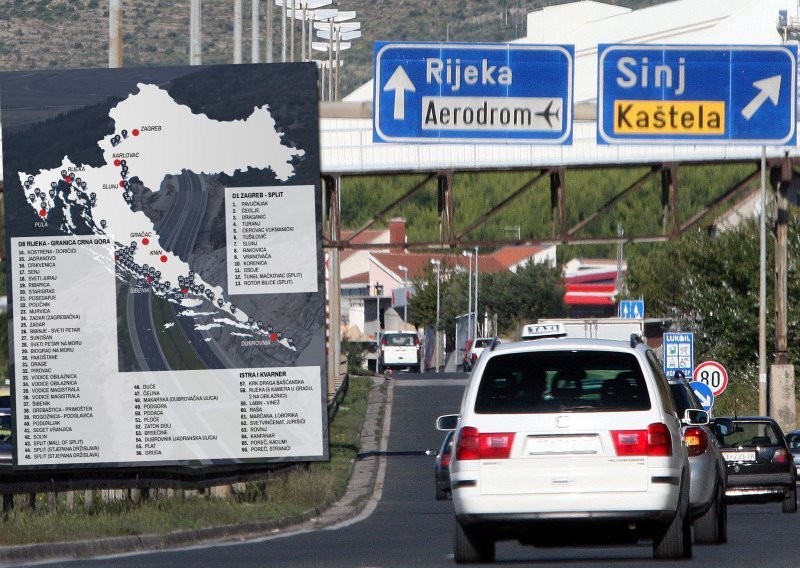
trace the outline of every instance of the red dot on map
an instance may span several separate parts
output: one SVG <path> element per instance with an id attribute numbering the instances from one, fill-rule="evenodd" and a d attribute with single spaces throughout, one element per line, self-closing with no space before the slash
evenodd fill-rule
<path id="1" fill-rule="evenodd" d="M 39 215 L 42 217 L 46 217 L 47 215 L 47 213 L 45 209 L 41 209 L 39 212 Z"/>
<path id="2" fill-rule="evenodd" d="M 148 276 L 147 275 L 146 280 L 148 283 L 152 282 L 152 277 Z"/>
<path id="3" fill-rule="evenodd" d="M 181 293 L 186 294 L 188 291 L 189 290 L 185 287 L 182 287 L 181 289 Z"/>
<path id="4" fill-rule="evenodd" d="M 115 159 L 114 161 L 114 165 L 117 167 L 119 167 L 121 164 L 121 160 L 119 159 Z"/>
<path id="5" fill-rule="evenodd" d="M 163 255 L 160 257 L 160 261 L 163 263 L 166 263 L 168 259 L 169 258 L 165 255 Z"/>
<path id="6" fill-rule="evenodd" d="M 144 246 L 147 246 L 149 243 L 150 242 L 148 238 L 143 238 L 142 241 L 141 241 Z"/>
<path id="7" fill-rule="evenodd" d="M 133 129 L 131 133 L 132 133 L 133 136 L 138 136 L 140 133 L 141 132 L 137 129 Z"/>
<path id="8" fill-rule="evenodd" d="M 72 180 L 70 176 L 66 176 L 65 179 L 66 183 L 71 183 Z"/>
<path id="9" fill-rule="evenodd" d="M 121 187 L 124 187 L 125 182 L 126 181 L 122 180 L 119 182 L 119 186 Z"/>
<path id="10" fill-rule="evenodd" d="M 118 260 L 118 256 L 116 254 L 114 258 L 115 262 L 119 261 Z"/>
<path id="11" fill-rule="evenodd" d="M 270 336 L 270 340 L 272 341 L 276 341 L 277 339 L 277 334 L 275 333 L 271 333 Z"/>

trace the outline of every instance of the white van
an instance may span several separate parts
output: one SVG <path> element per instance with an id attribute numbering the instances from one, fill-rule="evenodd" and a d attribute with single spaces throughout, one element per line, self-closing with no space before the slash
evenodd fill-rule
<path id="1" fill-rule="evenodd" d="M 651 539 L 655 558 L 674 559 L 691 557 L 690 468 L 680 426 L 709 423 L 706 411 L 690 409 L 678 417 L 663 370 L 654 355 L 635 335 L 629 342 L 582 339 L 543 339 L 487 347 L 470 375 L 459 414 L 439 417 L 438 429 L 456 432 L 450 467 L 452 496 L 455 513 L 455 562 L 493 562 L 497 540 L 514 540 L 534 546 L 635 543 L 640 539 Z"/>
<path id="2" fill-rule="evenodd" d="M 412 372 L 420 372 L 420 344 L 418 336 L 415 332 L 402 332 L 398 331 L 394 332 L 387 331 L 381 335 L 380 346 L 379 366 L 378 373 L 385 369 L 406 368 Z"/>

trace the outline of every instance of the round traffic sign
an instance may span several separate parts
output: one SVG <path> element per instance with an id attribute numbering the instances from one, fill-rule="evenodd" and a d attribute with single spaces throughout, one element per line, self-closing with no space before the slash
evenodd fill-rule
<path id="1" fill-rule="evenodd" d="M 693 380 L 699 382 L 706 384 L 711 390 L 714 396 L 719 396 L 726 388 L 728 384 L 728 375 L 726 369 L 720 364 L 714 361 L 706 361 L 696 367 L 693 374 Z"/>
<path id="2" fill-rule="evenodd" d="M 697 381 L 693 381 L 689 383 L 689 385 L 700 403 L 703 409 L 707 411 L 710 411 L 714 404 L 715 397 L 708 385 L 702 382 Z"/>

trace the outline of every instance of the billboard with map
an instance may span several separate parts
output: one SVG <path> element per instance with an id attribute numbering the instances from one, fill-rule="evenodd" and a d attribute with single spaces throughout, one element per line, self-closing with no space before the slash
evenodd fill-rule
<path id="1" fill-rule="evenodd" d="M 9 304 L 10 359 L 15 419 L 14 467 L 213 463 L 326 458 L 325 324 L 319 162 L 317 76 L 313 63 L 193 67 L 84 70 L 0 74 L 0 117 L 2 121 Z"/>

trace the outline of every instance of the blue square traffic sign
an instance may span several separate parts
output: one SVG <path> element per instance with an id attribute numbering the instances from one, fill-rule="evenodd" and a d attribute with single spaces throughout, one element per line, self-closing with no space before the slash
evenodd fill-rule
<path id="1" fill-rule="evenodd" d="M 598 144 L 638 143 L 668 144 L 701 142 L 725 144 L 796 145 L 796 98 L 797 46 L 624 45 L 599 45 L 598 54 Z"/>
<path id="2" fill-rule="evenodd" d="M 694 370 L 693 358 L 693 333 L 689 332 L 669 332 L 663 334 L 663 357 L 664 371 L 667 376 L 672 377 L 678 372 L 682 372 L 685 378 L 691 378 Z"/>
<path id="3" fill-rule="evenodd" d="M 550 144 L 569 144 L 572 139 L 572 120 L 574 51 L 573 46 L 508 44 L 392 43 L 379 42 L 375 45 L 374 68 L 374 142 L 508 142 Z"/>
<path id="4" fill-rule="evenodd" d="M 625 319 L 644 319 L 644 300 L 622 300 L 619 304 L 619 317 Z"/>

